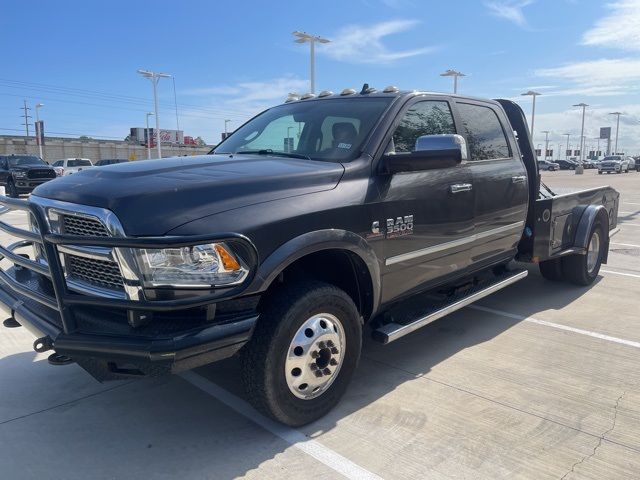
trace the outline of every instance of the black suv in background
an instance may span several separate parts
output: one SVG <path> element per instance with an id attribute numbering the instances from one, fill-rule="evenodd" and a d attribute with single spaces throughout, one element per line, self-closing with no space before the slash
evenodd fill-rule
<path id="1" fill-rule="evenodd" d="M 575 170 L 577 165 L 576 163 L 570 160 L 558 159 L 559 160 L 554 160 L 554 163 L 558 164 L 560 168 L 560 170 Z"/>
<path id="2" fill-rule="evenodd" d="M 54 169 L 40 158 L 36 156 L 28 155 L 10 155 L 8 156 L 0 156 L 0 185 L 4 187 L 8 196 L 16 198 L 23 193 L 31 193 L 35 187 L 57 177 L 56 173 Z"/>

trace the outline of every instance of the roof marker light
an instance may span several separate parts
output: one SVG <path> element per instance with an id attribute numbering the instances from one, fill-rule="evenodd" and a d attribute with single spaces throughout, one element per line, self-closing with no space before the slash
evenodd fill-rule
<path id="1" fill-rule="evenodd" d="M 315 94 L 311 93 L 307 93 L 303 95 L 299 98 L 302 100 L 310 99 L 315 98 Z"/>
<path id="2" fill-rule="evenodd" d="M 396 93 L 399 91 L 398 87 L 391 85 L 388 86 L 383 89 L 383 93 Z"/>
<path id="3" fill-rule="evenodd" d="M 322 90 L 318 95 L 319 98 L 324 97 L 330 96 L 333 95 L 333 92 L 328 90 Z"/>
<path id="4" fill-rule="evenodd" d="M 348 95 L 352 95 L 356 93 L 356 90 L 355 90 L 351 88 L 346 88 L 339 94 L 343 96 Z"/>

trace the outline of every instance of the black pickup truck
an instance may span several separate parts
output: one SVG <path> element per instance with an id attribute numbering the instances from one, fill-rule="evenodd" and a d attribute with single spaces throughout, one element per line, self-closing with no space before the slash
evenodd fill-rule
<path id="1" fill-rule="evenodd" d="M 0 156 L 0 183 L 5 189 L 8 196 L 16 198 L 21 194 L 30 193 L 38 186 L 52 179 L 56 178 L 56 173 L 54 169 L 40 158 L 32 155 L 8 155 L 6 156 Z"/>
<path id="2" fill-rule="evenodd" d="M 206 156 L 132 162 L 83 171 L 38 187 L 28 201 L 0 197 L 1 216 L 17 209 L 28 213 L 30 229 L 17 227 L 8 220 L 0 221 L 0 229 L 23 240 L 1 247 L 0 301 L 9 315 L 6 326 L 24 326 L 36 336 L 35 351 L 53 351 L 49 361 L 58 364 L 75 361 L 100 381 L 183 371 L 240 353 L 248 398 L 264 413 L 291 426 L 308 423 L 328 412 L 342 397 L 358 362 L 365 328 L 385 344 L 526 277 L 528 271 L 515 261 L 537 263 L 546 278 L 587 286 L 607 260 L 610 231 L 616 228 L 619 193 L 607 187 L 557 195 L 542 186 L 525 118 L 516 103 L 386 88 L 380 92 L 366 86 L 362 90 L 293 97 L 247 122 Z"/>

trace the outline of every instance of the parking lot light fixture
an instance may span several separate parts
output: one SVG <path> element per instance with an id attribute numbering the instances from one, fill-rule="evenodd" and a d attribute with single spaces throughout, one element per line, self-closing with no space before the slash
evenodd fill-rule
<path id="1" fill-rule="evenodd" d="M 530 136 L 533 138 L 534 127 L 535 115 L 536 97 L 542 94 L 539 94 L 541 93 L 531 90 L 521 94 L 523 96 L 531 96 L 532 98 L 532 112 L 531 117 Z"/>
<path id="2" fill-rule="evenodd" d="M 330 43 L 330 40 L 319 36 L 309 34 L 305 32 L 299 31 L 294 31 L 293 34 L 296 38 L 295 42 L 303 44 L 304 43 L 310 43 L 310 93 L 315 93 L 315 44 L 319 43 L 323 44 Z"/>
<path id="3" fill-rule="evenodd" d="M 570 133 L 566 133 L 562 135 L 565 135 L 567 138 L 566 144 L 565 159 L 569 159 L 566 157 L 570 156 L 568 152 L 569 152 L 569 145 Z"/>
<path id="4" fill-rule="evenodd" d="M 149 116 L 151 116 L 155 114 L 153 112 L 149 112 L 147 113 L 146 114 L 146 133 L 147 153 L 147 158 L 151 160 L 151 146 L 149 126 Z"/>
<path id="5" fill-rule="evenodd" d="M 549 135 L 550 131 L 549 130 L 540 132 L 545 134 L 545 146 L 544 159 L 547 160 L 548 154 Z"/>
<path id="6" fill-rule="evenodd" d="M 158 158 L 162 158 L 161 145 L 160 133 L 159 116 L 158 110 L 159 110 L 158 102 L 157 89 L 157 85 L 161 77 L 162 78 L 171 78 L 171 75 L 142 69 L 138 69 L 137 73 L 148 79 L 152 82 L 153 87 L 154 103 L 154 111 L 156 126 L 156 138 L 157 144 Z"/>
<path id="7" fill-rule="evenodd" d="M 618 137 L 619 129 L 620 115 L 624 115 L 623 114 L 622 112 L 615 111 L 617 112 L 611 112 L 610 115 L 616 115 L 617 118 L 616 123 L 616 130 L 614 146 L 614 154 L 618 154 Z"/>
<path id="8" fill-rule="evenodd" d="M 582 109 L 582 124 L 581 128 L 580 149 L 580 161 L 582 162 L 584 158 L 584 129 L 585 117 L 586 107 L 590 105 L 583 103 L 572 105 L 575 107 L 581 107 Z"/>
<path id="9" fill-rule="evenodd" d="M 457 94 L 458 81 L 458 77 L 464 77 L 467 75 L 463 73 L 452 69 L 449 69 L 444 72 L 440 74 L 440 76 L 445 77 L 453 77 L 453 87 L 454 85 L 453 94 Z"/>

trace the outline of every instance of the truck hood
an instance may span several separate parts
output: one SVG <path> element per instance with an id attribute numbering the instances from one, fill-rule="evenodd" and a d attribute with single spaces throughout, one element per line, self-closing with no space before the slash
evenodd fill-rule
<path id="1" fill-rule="evenodd" d="M 50 199 L 105 208 L 115 212 L 128 236 L 161 235 L 181 225 L 200 218 L 240 207 L 332 189 L 337 185 L 344 172 L 344 167 L 339 163 L 256 155 L 203 155 L 131 162 L 96 168 L 92 168 L 43 184 L 34 190 L 35 195 Z M 226 225 L 223 230 L 232 230 L 232 226 Z"/>

